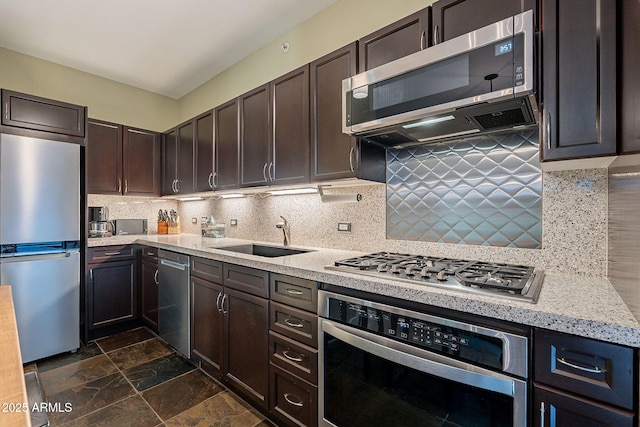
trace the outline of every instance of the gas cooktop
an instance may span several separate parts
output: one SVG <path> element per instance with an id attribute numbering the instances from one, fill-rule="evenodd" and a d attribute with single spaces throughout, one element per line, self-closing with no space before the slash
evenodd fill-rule
<path id="1" fill-rule="evenodd" d="M 385 252 L 380 252 L 337 261 L 332 265 L 324 267 L 327 269 L 390 279 L 417 284 L 421 284 L 474 293 L 528 301 L 535 303 L 538 297 L 544 276 L 544 271 L 529 266 L 484 262 Z"/>

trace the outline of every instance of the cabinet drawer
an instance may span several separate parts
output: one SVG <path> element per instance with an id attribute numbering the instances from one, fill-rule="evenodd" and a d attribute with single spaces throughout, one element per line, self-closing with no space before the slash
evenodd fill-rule
<path id="1" fill-rule="evenodd" d="M 223 270 L 222 266 L 222 262 L 203 258 L 195 257 L 191 257 L 191 275 L 196 276 L 209 281 L 221 284 L 222 282 L 222 274 Z"/>
<path id="2" fill-rule="evenodd" d="M 270 412 L 276 417 L 287 425 L 296 426 L 317 426 L 317 396 L 318 392 L 316 387 L 271 364 L 270 367 L 271 376 L 270 381 L 271 386 L 270 401 Z"/>
<path id="3" fill-rule="evenodd" d="M 633 360 L 633 349 L 617 345 L 540 329 L 536 329 L 534 337 L 534 358 L 535 370 L 534 377 L 536 381 L 564 390 L 629 409 L 633 409 L 633 379 L 636 375 Z"/>
<path id="4" fill-rule="evenodd" d="M 295 340 L 314 348 L 318 347 L 318 319 L 316 315 L 275 302 L 271 302 L 270 329 Z"/>
<path id="5" fill-rule="evenodd" d="M 542 386 L 534 385 L 534 400 L 532 413 L 534 426 L 588 426 L 595 427 L 599 426 L 614 427 L 634 427 L 634 413 L 584 399 Z"/>
<path id="6" fill-rule="evenodd" d="M 314 385 L 317 385 L 318 350 L 307 346 L 292 340 L 270 330 L 269 336 L 270 358 L 270 362 L 296 375 Z"/>
<path id="7" fill-rule="evenodd" d="M 158 254 L 158 249 L 153 247 L 147 246 L 142 246 L 141 249 L 141 253 L 142 259 L 151 262 L 157 262 Z"/>
<path id="8" fill-rule="evenodd" d="M 268 298 L 269 288 L 269 273 L 266 271 L 225 263 L 223 266 L 223 282 L 224 286 L 265 298 Z"/>
<path id="9" fill-rule="evenodd" d="M 310 280 L 304 279 L 272 273 L 270 280 L 270 285 L 271 299 L 279 302 L 305 310 L 317 313 L 317 297 L 318 287 L 317 282 Z"/>
<path id="10" fill-rule="evenodd" d="M 88 264 L 116 261 L 129 259 L 133 259 L 136 257 L 135 246 L 131 245 L 123 245 L 119 246 L 114 246 L 94 247 L 88 249 Z"/>
<path id="11" fill-rule="evenodd" d="M 12 126 L 72 136 L 85 137 L 86 108 L 80 106 L 30 95 L 4 90 L 2 90 L 2 124 Z"/>

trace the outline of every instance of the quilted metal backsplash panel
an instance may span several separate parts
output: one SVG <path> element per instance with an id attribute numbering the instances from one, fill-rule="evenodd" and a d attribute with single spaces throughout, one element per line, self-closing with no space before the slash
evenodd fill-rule
<path id="1" fill-rule="evenodd" d="M 542 174 L 538 159 L 538 131 L 483 136 L 466 141 L 392 150 L 387 151 L 387 239 L 406 240 L 524 248 L 540 248 L 542 237 Z"/>

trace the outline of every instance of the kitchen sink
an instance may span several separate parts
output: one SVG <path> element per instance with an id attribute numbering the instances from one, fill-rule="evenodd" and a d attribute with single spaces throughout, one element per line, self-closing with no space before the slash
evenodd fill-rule
<path id="1" fill-rule="evenodd" d="M 281 246 L 274 246 L 255 244 L 246 244 L 242 245 L 223 247 L 211 247 L 212 249 L 216 249 L 240 253 L 248 254 L 265 257 L 279 257 L 311 252 L 311 250 L 299 249 Z"/>

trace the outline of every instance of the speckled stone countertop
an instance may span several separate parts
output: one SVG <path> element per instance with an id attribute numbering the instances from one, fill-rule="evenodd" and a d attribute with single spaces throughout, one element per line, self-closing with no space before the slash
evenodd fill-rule
<path id="1" fill-rule="evenodd" d="M 137 243 L 196 256 L 237 264 L 336 285 L 341 287 L 364 291 L 513 322 L 640 348 L 640 325 L 611 284 L 606 278 L 559 274 L 546 272 L 544 281 L 537 304 L 465 293 L 438 288 L 328 270 L 324 268 L 335 261 L 363 254 L 358 252 L 319 248 L 309 248 L 312 252 L 277 258 L 268 258 L 226 251 L 215 248 L 251 243 L 246 240 L 223 238 L 219 239 L 205 238 L 192 234 L 173 235 L 144 235 L 89 239 L 89 247 Z"/>

